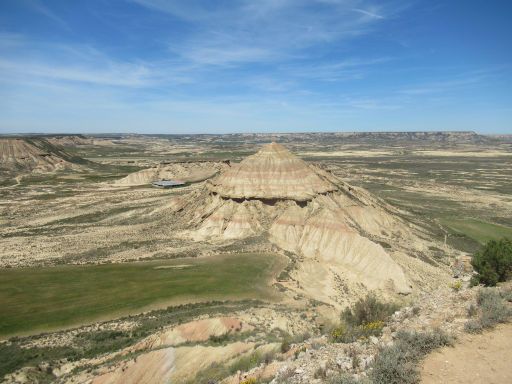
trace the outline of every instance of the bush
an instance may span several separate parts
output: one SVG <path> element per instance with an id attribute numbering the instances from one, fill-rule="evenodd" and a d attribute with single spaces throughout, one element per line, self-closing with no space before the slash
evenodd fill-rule
<path id="1" fill-rule="evenodd" d="M 211 343 L 216 344 L 222 344 L 228 341 L 230 336 L 229 333 L 226 332 L 226 333 L 219 335 L 210 335 L 209 340 Z"/>
<path id="2" fill-rule="evenodd" d="M 463 285 L 461 280 L 458 280 L 456 281 L 449 286 L 453 289 L 453 290 L 457 292 L 461 290 Z"/>
<path id="3" fill-rule="evenodd" d="M 384 322 L 380 321 L 374 321 L 376 322 L 367 323 L 362 325 L 356 326 L 346 326 L 342 324 L 338 326 L 331 330 L 330 335 L 331 341 L 337 343 L 350 343 L 363 338 L 367 338 L 371 336 L 379 336 L 382 332 L 384 326 Z"/>
<path id="4" fill-rule="evenodd" d="M 323 379 L 327 377 L 327 371 L 325 367 L 318 367 L 315 371 L 313 377 L 316 379 Z"/>
<path id="5" fill-rule="evenodd" d="M 349 343 L 361 338 L 380 335 L 387 319 L 399 308 L 394 304 L 381 302 L 372 292 L 365 297 L 361 299 L 350 308 L 345 309 L 342 313 L 341 317 L 344 323 L 331 330 L 330 335 L 332 342 L 338 342 Z"/>
<path id="6" fill-rule="evenodd" d="M 512 316 L 512 310 L 507 303 L 507 292 L 501 294 L 498 289 L 492 288 L 486 288 L 479 291 L 477 297 L 477 304 L 478 308 L 475 312 L 479 314 L 478 318 L 468 321 L 465 326 L 466 331 L 472 333 L 480 332 L 484 329 L 492 327 L 499 323 L 507 322 Z"/>
<path id="7" fill-rule="evenodd" d="M 474 255 L 471 263 L 474 269 L 477 273 L 472 280 L 472 285 L 482 284 L 488 286 L 494 286 L 499 282 L 504 282 L 512 277 L 512 242 L 508 239 L 504 238 L 498 241 L 492 240 L 488 242 L 482 250 Z"/>
<path id="8" fill-rule="evenodd" d="M 346 336 L 347 336 L 347 332 L 346 328 L 342 325 L 339 325 L 339 326 L 335 328 L 330 332 L 331 340 L 334 342 L 345 342 Z"/>
<path id="9" fill-rule="evenodd" d="M 422 333 L 401 331 L 397 335 L 397 339 L 394 345 L 382 349 L 376 359 L 373 365 L 373 369 L 370 374 L 370 378 L 373 384 L 414 384 L 419 382 L 419 373 L 417 369 L 417 365 L 420 359 L 435 349 L 443 346 L 452 344 L 452 338 L 440 330 L 433 330 L 435 331 Z"/>
<path id="10" fill-rule="evenodd" d="M 262 355 L 257 351 L 250 354 L 241 357 L 229 366 L 230 374 L 233 374 L 239 371 L 245 372 L 259 365 L 263 362 L 268 358 L 266 355 Z"/>
<path id="11" fill-rule="evenodd" d="M 385 322 L 391 314 L 393 314 L 398 308 L 397 304 L 380 302 L 374 293 L 369 293 L 366 297 L 361 299 L 352 306 L 352 308 L 347 308 L 342 314 L 343 320 L 349 325 L 354 326 L 358 326 L 371 323 L 381 322 Z"/>
<path id="12" fill-rule="evenodd" d="M 304 333 L 297 334 L 293 335 L 293 336 L 287 333 L 285 333 L 280 346 L 281 352 L 284 353 L 288 352 L 291 348 L 292 344 L 296 344 L 301 343 L 310 338 L 311 336 L 312 335 L 308 332 L 304 332 Z"/>
<path id="13" fill-rule="evenodd" d="M 284 339 L 282 342 L 280 347 L 281 353 L 285 353 L 289 351 L 291 347 L 290 341 L 288 339 Z"/>

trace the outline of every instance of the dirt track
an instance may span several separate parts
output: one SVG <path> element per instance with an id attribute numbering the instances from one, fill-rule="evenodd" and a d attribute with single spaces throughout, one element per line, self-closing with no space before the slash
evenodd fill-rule
<path id="1" fill-rule="evenodd" d="M 422 384 L 456 384 L 460 383 L 469 384 L 507 384 L 512 383 L 512 323 L 497 327 L 493 330 L 480 335 L 466 335 L 456 343 L 455 347 L 447 347 L 433 353 L 426 358 L 421 370 Z"/>

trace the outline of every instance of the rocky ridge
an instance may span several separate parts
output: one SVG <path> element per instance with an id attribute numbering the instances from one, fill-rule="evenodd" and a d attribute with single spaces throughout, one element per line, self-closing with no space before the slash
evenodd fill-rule
<path id="1" fill-rule="evenodd" d="M 69 154 L 61 147 L 52 144 L 46 140 L 41 138 L 21 139 L 0 139 L 0 171 L 9 174 L 16 175 L 26 173 L 44 173 L 67 169 L 79 170 L 84 168 L 88 162 L 85 160 Z"/>

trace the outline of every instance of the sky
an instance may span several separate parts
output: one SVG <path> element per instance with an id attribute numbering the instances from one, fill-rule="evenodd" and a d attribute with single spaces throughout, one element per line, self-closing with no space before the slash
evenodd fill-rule
<path id="1" fill-rule="evenodd" d="M 483 133 L 512 133 L 512 1 L 440 0 L 417 1 L 329 0 L 204 0 L 0 0 L 0 133 L 104 133 L 125 132 L 175 134 L 187 133 L 471 130 Z"/>

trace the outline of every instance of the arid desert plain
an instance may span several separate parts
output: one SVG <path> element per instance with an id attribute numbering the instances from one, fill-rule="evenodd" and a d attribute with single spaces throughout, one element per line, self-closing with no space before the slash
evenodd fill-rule
<path id="1" fill-rule="evenodd" d="M 512 312 L 512 286 L 507 282 L 490 289 L 473 285 L 471 258 L 489 241 L 512 237 L 512 136 L 481 135 L 471 132 L 412 132 L 408 133 L 324 133 L 298 134 L 1 136 L 0 141 L 0 381 L 7 383 L 202 383 L 501 383 L 512 382 L 512 325 L 506 322 Z M 151 184 L 163 180 L 178 184 L 164 189 Z"/>

